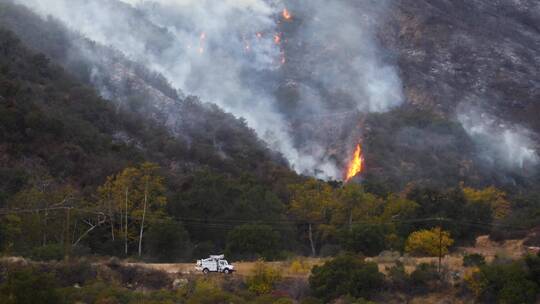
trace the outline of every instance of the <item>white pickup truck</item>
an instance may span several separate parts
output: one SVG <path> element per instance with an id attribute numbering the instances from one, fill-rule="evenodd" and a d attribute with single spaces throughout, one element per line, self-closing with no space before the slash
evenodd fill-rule
<path id="1" fill-rule="evenodd" d="M 228 263 L 224 258 L 224 255 L 212 255 L 206 259 L 197 260 L 195 268 L 198 271 L 200 271 L 206 274 L 210 272 L 219 272 L 227 274 L 231 274 L 235 271 L 233 265 Z"/>

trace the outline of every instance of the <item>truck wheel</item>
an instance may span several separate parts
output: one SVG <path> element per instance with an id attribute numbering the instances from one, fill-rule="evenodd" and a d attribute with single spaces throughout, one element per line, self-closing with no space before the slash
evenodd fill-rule
<path id="1" fill-rule="evenodd" d="M 202 272 L 205 274 L 208 274 L 209 273 L 209 269 L 208 268 L 204 268 Z"/>
<path id="2" fill-rule="evenodd" d="M 232 272 L 230 270 L 226 268 L 226 270 L 225 268 L 223 272 L 226 274 L 230 274 Z"/>

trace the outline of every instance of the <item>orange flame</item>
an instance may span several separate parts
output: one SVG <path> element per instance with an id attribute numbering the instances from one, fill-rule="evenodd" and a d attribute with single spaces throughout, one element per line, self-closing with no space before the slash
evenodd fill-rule
<path id="1" fill-rule="evenodd" d="M 286 20 L 290 20 L 292 19 L 292 15 L 288 9 L 286 8 L 284 8 L 282 14 L 283 18 Z"/>
<path id="2" fill-rule="evenodd" d="M 345 182 L 347 182 L 362 172 L 364 163 L 364 158 L 362 153 L 362 149 L 360 144 L 358 144 L 355 150 L 352 158 L 347 167 L 347 171 L 346 175 Z"/>

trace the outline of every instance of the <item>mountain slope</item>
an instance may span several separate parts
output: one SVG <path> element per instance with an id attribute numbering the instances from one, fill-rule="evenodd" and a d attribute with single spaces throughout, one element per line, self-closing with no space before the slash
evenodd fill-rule
<path id="1" fill-rule="evenodd" d="M 260 179 L 267 178 L 268 171 L 277 167 L 264 148 L 257 148 L 259 142 L 245 125 L 212 106 L 205 105 L 192 98 L 182 101 L 182 107 L 196 117 L 185 126 L 194 140 L 189 144 L 170 133 L 168 128 L 143 114 L 118 108 L 112 103 L 99 97 L 93 89 L 80 83 L 59 67 L 51 63 L 46 56 L 32 52 L 25 48 L 13 33 L 2 29 L 0 45 L 2 54 L 0 75 L 1 127 L 2 141 L 0 159 L 4 178 L 1 187 L 4 198 L 20 190 L 34 173 L 49 175 L 61 183 L 68 183 L 83 189 L 87 187 L 94 188 L 103 182 L 105 177 L 119 171 L 127 165 L 147 160 L 157 162 L 166 167 L 171 175 L 184 174 L 207 167 L 238 176 L 248 172 Z M 215 141 L 222 139 L 230 143 L 232 148 L 223 151 L 236 153 L 228 157 L 216 149 Z M 205 128 L 206 118 L 214 125 L 210 128 Z"/>
<path id="2" fill-rule="evenodd" d="M 155 124 L 170 132 L 184 147 L 177 157 L 189 159 L 198 158 L 203 162 L 219 166 L 226 164 L 230 170 L 237 166 L 243 169 L 255 170 L 263 163 L 269 161 L 282 165 L 286 165 L 282 157 L 266 148 L 265 143 L 258 139 L 254 132 L 246 126 L 245 122 L 221 110 L 214 105 L 200 102 L 196 97 L 183 97 L 181 92 L 177 92 L 160 74 L 150 71 L 142 65 L 129 60 L 119 52 L 89 40 L 69 30 L 53 19 L 44 20 L 22 6 L 7 3 L 1 4 L 0 17 L 0 24 L 12 30 L 26 43 L 38 52 L 42 52 L 56 63 L 60 64 L 81 81 L 98 89 L 102 95 L 114 103 L 117 110 L 151 118 Z"/>

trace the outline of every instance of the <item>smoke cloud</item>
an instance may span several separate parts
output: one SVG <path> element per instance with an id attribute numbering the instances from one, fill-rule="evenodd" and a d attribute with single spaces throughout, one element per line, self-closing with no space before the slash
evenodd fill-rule
<path id="1" fill-rule="evenodd" d="M 328 147 L 316 140 L 298 140 L 305 137 L 292 127 L 295 117 L 311 114 L 329 114 L 346 111 L 367 112 L 383 112 L 402 104 L 403 96 L 397 70 L 378 45 L 375 36 L 376 26 L 384 17 L 390 1 L 307 0 L 286 2 L 274 0 L 122 0 L 16 0 L 43 15 L 51 15 L 90 39 L 118 50 L 130 58 L 165 76 L 175 87 L 187 93 L 199 96 L 202 100 L 215 103 L 227 111 L 243 118 L 271 148 L 281 152 L 298 172 L 325 178 L 341 179 L 343 170 L 328 155 Z M 296 94 L 295 107 L 288 107 L 293 101 L 275 92 L 285 85 L 292 84 Z M 286 8 L 292 12 L 293 20 L 287 20 L 280 13 Z"/>
<path id="2" fill-rule="evenodd" d="M 491 165 L 497 167 L 512 170 L 521 170 L 525 169 L 530 165 L 535 165 L 539 163 L 540 159 L 535 149 L 534 142 L 531 137 L 533 133 L 521 126 L 508 124 L 493 116 L 477 108 L 469 108 L 465 109 L 461 109 L 458 118 L 468 134 L 472 137 L 480 151 L 481 157 Z"/>

